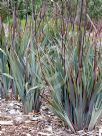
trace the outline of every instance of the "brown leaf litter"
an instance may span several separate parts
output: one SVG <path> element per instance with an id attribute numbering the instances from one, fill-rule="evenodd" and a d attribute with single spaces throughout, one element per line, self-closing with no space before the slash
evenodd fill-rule
<path id="1" fill-rule="evenodd" d="M 10 101 L 0 100 L 0 136 L 97 136 L 99 135 L 98 130 L 101 128 L 102 124 L 102 120 L 100 119 L 95 128 L 96 129 L 90 132 L 84 132 L 83 130 L 78 132 L 77 133 L 76 135 L 72 133 L 71 132 L 70 130 L 64 127 L 62 122 L 49 110 L 46 104 L 44 104 L 42 105 L 40 113 L 38 115 L 36 114 L 30 113 L 27 115 L 26 116 L 23 112 L 22 104 L 20 102 L 14 101 Z"/>

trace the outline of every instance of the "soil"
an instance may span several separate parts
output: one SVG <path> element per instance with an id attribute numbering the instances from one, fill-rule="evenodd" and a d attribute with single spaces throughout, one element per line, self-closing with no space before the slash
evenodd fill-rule
<path id="1" fill-rule="evenodd" d="M 64 127 L 62 122 L 49 110 L 46 104 L 43 104 L 42 106 L 39 114 L 30 113 L 27 115 L 26 116 L 23 112 L 22 104 L 20 102 L 16 101 L 10 101 L 0 100 L 0 135 L 3 136 L 97 136 L 99 135 L 98 130 L 101 128 L 102 124 L 101 118 L 98 122 L 94 130 L 90 132 L 84 132 L 83 130 L 78 132 L 76 133 L 78 134 L 73 134 L 70 130 Z"/>

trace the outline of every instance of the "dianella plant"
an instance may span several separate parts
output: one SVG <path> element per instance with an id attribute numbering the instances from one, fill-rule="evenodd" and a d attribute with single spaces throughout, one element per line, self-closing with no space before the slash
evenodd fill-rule
<path id="1" fill-rule="evenodd" d="M 55 47 L 50 50 L 53 55 L 53 57 L 49 56 L 49 55 L 44 53 L 45 59 L 44 56 L 42 62 L 43 64 L 43 72 L 44 78 L 46 82 L 50 89 L 51 96 L 51 100 L 48 100 L 49 103 L 52 109 L 55 113 L 57 115 L 64 121 L 66 125 L 70 127 L 72 131 L 83 129 L 93 129 L 97 120 L 102 112 L 102 81 L 101 83 L 102 76 L 101 72 L 102 68 L 102 60 L 96 55 L 92 46 L 89 41 L 85 41 L 83 49 L 83 53 L 81 57 L 80 54 L 78 47 L 76 47 L 69 52 L 68 45 L 65 45 L 66 50 L 65 51 L 65 56 L 62 55 L 62 51 L 60 45 L 57 44 L 56 47 Z M 79 64 L 80 59 L 82 59 L 81 65 L 83 66 L 79 67 L 80 62 Z M 97 66 L 96 63 L 96 59 L 97 61 Z M 51 59 L 54 58 L 54 60 Z"/>
<path id="2" fill-rule="evenodd" d="M 86 36 L 86 27 L 81 27 L 82 19 L 82 10 L 80 13 L 80 18 L 77 33 L 74 30 L 71 32 L 76 33 L 76 38 L 73 34 L 70 38 L 68 33 L 67 41 L 64 40 L 63 33 L 62 36 L 56 39 L 56 42 L 54 42 L 49 50 L 49 52 L 45 53 L 42 49 L 43 58 L 42 60 L 41 58 L 43 75 L 47 85 L 48 85 L 50 89 L 49 90 L 51 94 L 51 99 L 47 100 L 51 108 L 54 112 L 60 119 L 64 121 L 65 125 L 66 125 L 74 132 L 78 130 L 85 129 L 87 129 L 92 130 L 94 127 L 98 119 L 102 112 L 102 75 L 101 70 L 102 72 L 102 64 L 101 53 L 99 49 L 97 52 L 97 33 L 94 38 L 93 43 L 90 42 Z"/>
<path id="3" fill-rule="evenodd" d="M 24 106 L 24 109 L 26 113 L 31 112 L 33 110 L 38 113 L 41 105 L 40 95 L 41 85 L 41 76 L 37 51 L 34 41 L 33 42 L 31 31 L 30 34 L 28 32 L 26 28 L 26 32 L 25 30 L 24 34 L 20 40 L 20 42 L 17 40 L 16 46 L 19 47 L 18 49 L 10 48 L 10 51 L 8 53 L 10 63 L 12 74 L 13 77 L 16 84 L 17 92 L 21 99 Z M 21 44 L 23 45 L 20 45 Z"/>
<path id="4" fill-rule="evenodd" d="M 7 94 L 9 100 L 9 95 L 14 98 L 11 99 L 18 99 L 19 96 L 23 104 L 25 113 L 26 113 L 30 112 L 34 110 L 34 112 L 39 112 L 41 104 L 41 100 L 40 95 L 42 86 L 41 85 L 41 75 L 40 68 L 37 49 L 36 34 L 34 27 L 36 24 L 36 20 L 34 20 L 34 8 L 33 6 L 32 15 L 32 19 L 31 17 L 27 17 L 28 20 L 22 25 L 21 19 L 17 17 L 18 12 L 17 9 L 17 3 L 14 2 L 12 6 L 12 11 L 8 7 L 9 16 L 7 16 L 7 19 L 8 23 L 6 25 L 6 29 L 4 30 L 8 30 L 5 35 L 3 28 L 3 24 L 0 22 L 0 49 L 0 86 L 1 96 L 2 94 L 4 99 Z M 12 21 L 11 19 L 10 21 L 11 17 L 12 15 Z"/>
<path id="5" fill-rule="evenodd" d="M 15 98 L 21 97 L 20 98 L 23 104 L 25 113 L 31 112 L 33 109 L 35 112 L 39 112 L 41 104 L 41 97 L 47 100 L 51 108 L 54 112 L 64 123 L 67 126 L 74 132 L 78 130 L 85 129 L 93 129 L 98 119 L 102 112 L 102 63 L 101 46 L 97 45 L 99 34 L 94 24 L 87 13 L 87 1 L 83 0 L 75 1 L 75 4 L 69 0 L 43 1 L 32 0 L 30 1 L 26 0 L 26 1 L 19 0 L 19 2 L 10 0 L 6 3 L 8 8 L 8 12 L 4 14 L 7 15 L 7 28 L 8 30 L 5 34 L 4 31 L 2 21 L 2 17 L 0 14 L 0 92 L 3 99 L 10 93 Z M 41 91 L 44 86 L 49 86 L 50 97 L 49 99 L 45 98 Z M 87 26 L 87 18 L 90 23 L 94 29 L 93 37 L 89 37 L 89 32 L 90 31 L 86 30 Z M 19 15 L 22 8 L 25 8 L 22 10 L 23 14 Z M 72 7 L 74 10 L 70 9 L 72 4 L 74 4 Z M 74 6 L 78 1 L 78 6 Z M 77 12 L 74 11 L 77 9 Z"/>
<path id="6" fill-rule="evenodd" d="M 2 20 L 2 16 L 0 16 L 0 97 L 2 98 L 6 98 L 8 95 L 8 91 L 12 83 L 13 78 L 14 77 L 10 76 L 9 66 L 8 57 L 6 53 L 6 46 L 7 44 L 5 34 L 3 25 Z"/>

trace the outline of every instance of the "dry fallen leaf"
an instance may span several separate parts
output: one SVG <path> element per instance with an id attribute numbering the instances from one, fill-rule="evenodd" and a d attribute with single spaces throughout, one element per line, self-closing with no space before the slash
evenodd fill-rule
<path id="1" fill-rule="evenodd" d="M 13 125 L 13 121 L 0 121 L 0 125 Z"/>
<path id="2" fill-rule="evenodd" d="M 38 132 L 38 136 L 54 136 L 51 134 L 42 132 Z"/>

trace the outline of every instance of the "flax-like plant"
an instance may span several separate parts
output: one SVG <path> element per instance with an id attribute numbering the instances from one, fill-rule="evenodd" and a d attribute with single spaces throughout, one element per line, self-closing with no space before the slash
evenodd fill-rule
<path id="1" fill-rule="evenodd" d="M 3 98 L 7 98 L 9 94 L 9 88 L 11 84 L 11 80 L 13 80 L 13 78 L 14 77 L 10 76 L 8 65 L 8 61 L 7 63 L 8 58 L 7 55 L 4 50 L 0 48 L 0 97 Z"/>
<path id="2" fill-rule="evenodd" d="M 40 110 L 41 102 L 40 98 L 41 82 L 41 77 L 39 65 L 37 55 L 36 49 L 35 49 L 33 44 L 32 41 L 31 36 L 25 36 L 21 38 L 29 37 L 25 44 L 25 42 L 23 38 L 20 42 L 23 43 L 24 41 L 24 45 L 21 45 L 21 46 L 20 50 L 13 50 L 13 48 L 10 49 L 10 52 L 8 52 L 10 63 L 12 74 L 12 75 L 14 78 L 15 83 L 17 88 L 18 93 L 23 103 L 25 112 L 27 113 L 32 111 L 33 109 L 36 113 L 37 112 Z M 16 43 L 19 44 L 21 43 Z"/>
<path id="3" fill-rule="evenodd" d="M 2 21 L 2 17 L 0 17 L 0 92 L 1 98 L 7 98 L 8 96 L 8 94 L 9 88 L 11 84 L 11 80 L 13 80 L 13 79 L 10 75 L 10 73 L 8 63 L 8 57 L 6 53 L 6 39 L 3 25 Z"/>
<path id="4" fill-rule="evenodd" d="M 102 112 L 102 81 L 101 83 L 102 75 L 102 61 L 100 57 L 100 55 L 94 53 L 94 49 L 90 43 L 90 41 L 85 41 L 83 48 L 84 49 L 82 59 L 82 67 L 83 68 L 79 69 L 79 54 L 80 54 L 78 46 L 74 46 L 74 48 L 70 48 L 70 45 L 73 43 L 69 40 L 65 46 L 65 53 L 63 56 L 62 52 L 61 43 L 60 39 L 56 44 L 51 46 L 50 50 L 46 54 L 43 50 L 43 57 L 41 61 L 43 65 L 42 71 L 43 71 L 44 78 L 46 82 L 50 88 L 51 96 L 51 100 L 48 100 L 50 106 L 54 112 L 60 119 L 64 121 L 67 126 L 74 132 L 77 130 L 84 129 L 93 129 L 97 121 L 97 120 Z M 94 66 L 95 56 L 96 55 L 97 62 L 97 66 L 94 70 Z M 76 38 L 75 44 L 77 45 L 77 40 Z M 79 71 L 80 69 L 80 74 L 78 77 Z"/>
<path id="5" fill-rule="evenodd" d="M 37 10 L 37 14 L 35 10 L 36 10 L 35 1 L 33 0 L 32 0 L 32 4 L 30 8 L 32 8 L 32 13 L 30 13 L 30 15 L 32 14 L 32 19 L 27 15 L 25 26 L 25 29 L 22 25 L 22 20 L 20 20 L 19 16 L 18 3 L 14 1 L 8 3 L 8 11 L 9 15 L 7 17 L 9 24 L 8 28 L 7 37 L 1 38 L 6 42 L 1 44 L 4 45 L 0 48 L 3 49 L 6 53 L 6 57 L 3 53 L 3 59 L 1 64 L 1 57 L 0 59 L 0 63 L 3 68 L 1 69 L 5 70 L 6 67 L 8 71 L 1 71 L 2 75 L 8 79 L 7 77 L 12 78 L 13 82 L 13 84 L 15 84 L 14 92 L 11 92 L 17 96 L 19 95 L 23 103 L 25 112 L 29 112 L 33 110 L 37 113 L 40 109 L 41 102 L 40 98 L 41 84 L 41 75 L 39 61 L 39 55 L 37 47 L 42 40 L 43 38 L 43 33 L 40 32 L 43 30 L 43 21 L 45 16 L 46 4 L 47 3 L 42 3 L 41 8 L 42 6 L 41 11 Z M 9 90 L 10 86 L 9 84 L 8 88 L 5 88 L 5 90 Z M 4 85 L 5 87 L 6 83 L 5 81 Z M 4 56 L 6 59 L 7 60 L 4 60 Z M 1 52 L 0 53 L 1 56 L 2 52 Z"/>
<path id="6" fill-rule="evenodd" d="M 83 1 L 84 0 L 80 1 L 80 9 L 81 11 L 79 15 L 79 22 L 77 31 L 70 30 L 67 34 L 62 31 L 64 27 L 64 20 L 62 20 L 61 26 L 61 38 L 56 39 L 57 42 L 52 43 L 52 45 L 50 41 L 50 46 L 48 52 L 46 53 L 43 49 L 42 52 L 43 56 L 40 60 L 42 64 L 42 71 L 44 78 L 46 82 L 50 88 L 51 96 L 51 100 L 48 100 L 49 103 L 52 109 L 55 113 L 57 115 L 61 118 L 70 129 L 74 132 L 77 130 L 85 129 L 89 129 L 89 130 L 93 129 L 98 119 L 102 112 L 102 81 L 101 83 L 102 75 L 102 63 L 100 54 L 101 53 L 96 51 L 97 46 L 96 45 L 96 39 L 94 39 L 94 45 L 92 46 L 91 42 L 87 40 L 85 36 L 86 30 L 86 21 L 85 15 L 83 19 Z M 61 14 L 63 19 L 64 16 L 63 11 L 63 7 Z M 84 23 L 84 24 L 83 28 L 81 27 L 82 23 Z M 74 36 L 73 33 L 77 33 Z M 66 39 L 64 38 L 67 37 Z M 63 2 L 62 5 L 63 6 Z"/>

